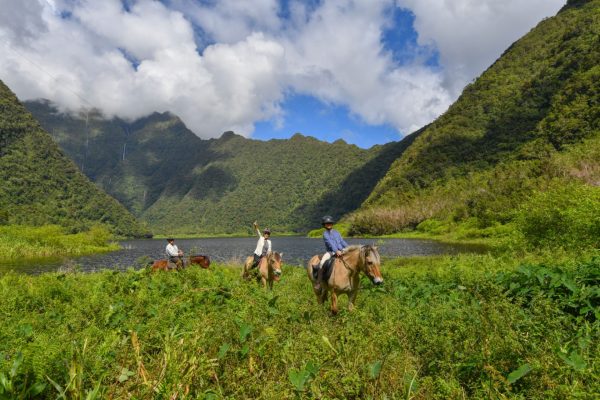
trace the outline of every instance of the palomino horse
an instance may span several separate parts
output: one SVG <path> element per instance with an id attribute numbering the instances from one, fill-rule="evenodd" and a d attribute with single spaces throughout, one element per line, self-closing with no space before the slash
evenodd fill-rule
<path id="1" fill-rule="evenodd" d="M 189 256 L 187 260 L 184 259 L 184 267 L 194 265 L 198 265 L 203 268 L 207 269 L 210 265 L 210 260 L 209 256 L 205 255 L 192 255 L 194 256 Z M 163 270 L 168 271 L 166 270 L 176 269 L 175 264 L 171 262 L 167 259 L 158 259 L 153 262 L 151 266 L 152 271 Z"/>
<path id="2" fill-rule="evenodd" d="M 347 294 L 349 300 L 348 309 L 352 311 L 358 291 L 360 279 L 360 272 L 363 272 L 376 286 L 384 282 L 380 272 L 380 256 L 375 246 L 367 245 L 364 246 L 354 245 L 345 249 L 341 257 L 337 257 L 333 259 L 332 272 L 328 279 L 323 279 L 320 283 L 319 289 L 315 288 L 315 279 L 313 276 L 313 265 L 317 265 L 320 260 L 320 255 L 315 255 L 308 261 L 307 272 L 309 278 L 313 284 L 313 288 L 319 304 L 323 304 L 327 300 L 328 292 L 331 292 L 331 312 L 336 315 L 338 311 L 337 300 L 337 296 L 343 293 Z"/>
<path id="3" fill-rule="evenodd" d="M 268 287 L 271 291 L 273 286 L 273 281 L 279 281 L 280 277 L 282 273 L 281 269 L 283 253 L 273 252 L 269 252 L 266 256 L 261 258 L 258 267 L 259 277 L 263 287 Z M 254 261 L 253 256 L 246 257 L 246 261 L 243 268 L 242 277 L 248 281 L 251 277 L 251 269 Z"/>

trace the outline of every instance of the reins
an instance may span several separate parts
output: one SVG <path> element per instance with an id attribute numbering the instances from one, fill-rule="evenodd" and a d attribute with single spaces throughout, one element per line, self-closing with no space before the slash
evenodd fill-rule
<path id="1" fill-rule="evenodd" d="M 341 260 L 345 268 L 349 271 L 350 271 L 349 279 L 350 285 L 350 289 L 353 290 L 352 279 L 353 275 L 360 272 L 357 264 L 357 270 L 352 269 L 345 260 L 343 255 L 340 257 L 336 257 Z M 361 246 L 359 250 L 359 260 L 362 254 L 362 248 L 365 246 Z M 333 270 L 332 272 L 334 276 L 334 281 L 332 282 L 335 286 L 335 273 Z"/>

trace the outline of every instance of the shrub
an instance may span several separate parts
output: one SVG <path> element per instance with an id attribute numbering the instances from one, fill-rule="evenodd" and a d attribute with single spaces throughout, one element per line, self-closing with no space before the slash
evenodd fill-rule
<path id="1" fill-rule="evenodd" d="M 596 247 L 600 246 L 600 188 L 576 183 L 565 184 L 564 182 L 554 181 L 546 191 L 535 193 L 521 208 L 517 217 L 517 228 L 522 234 L 526 245 L 533 247 L 561 247 L 569 249 Z"/>

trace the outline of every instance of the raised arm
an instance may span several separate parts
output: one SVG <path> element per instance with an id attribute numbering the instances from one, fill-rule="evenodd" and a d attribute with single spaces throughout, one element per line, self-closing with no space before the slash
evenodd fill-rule
<path id="1" fill-rule="evenodd" d="M 253 226 L 255 230 L 259 237 L 262 237 L 260 230 L 258 226 L 257 222 L 256 220 L 253 224 Z"/>

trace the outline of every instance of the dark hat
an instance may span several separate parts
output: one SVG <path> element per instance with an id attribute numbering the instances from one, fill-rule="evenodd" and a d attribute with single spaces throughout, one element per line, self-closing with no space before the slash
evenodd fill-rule
<path id="1" fill-rule="evenodd" d="M 269 228 L 265 228 L 263 231 L 264 234 L 268 234 L 266 233 L 270 234 L 271 232 Z"/>
<path id="2" fill-rule="evenodd" d="M 168 238 L 166 239 L 168 242 L 173 241 L 175 240 L 172 238 Z"/>
<path id="3" fill-rule="evenodd" d="M 322 225 L 330 223 L 334 224 L 333 223 L 335 222 L 333 218 L 331 216 L 327 215 L 322 218 Z"/>

